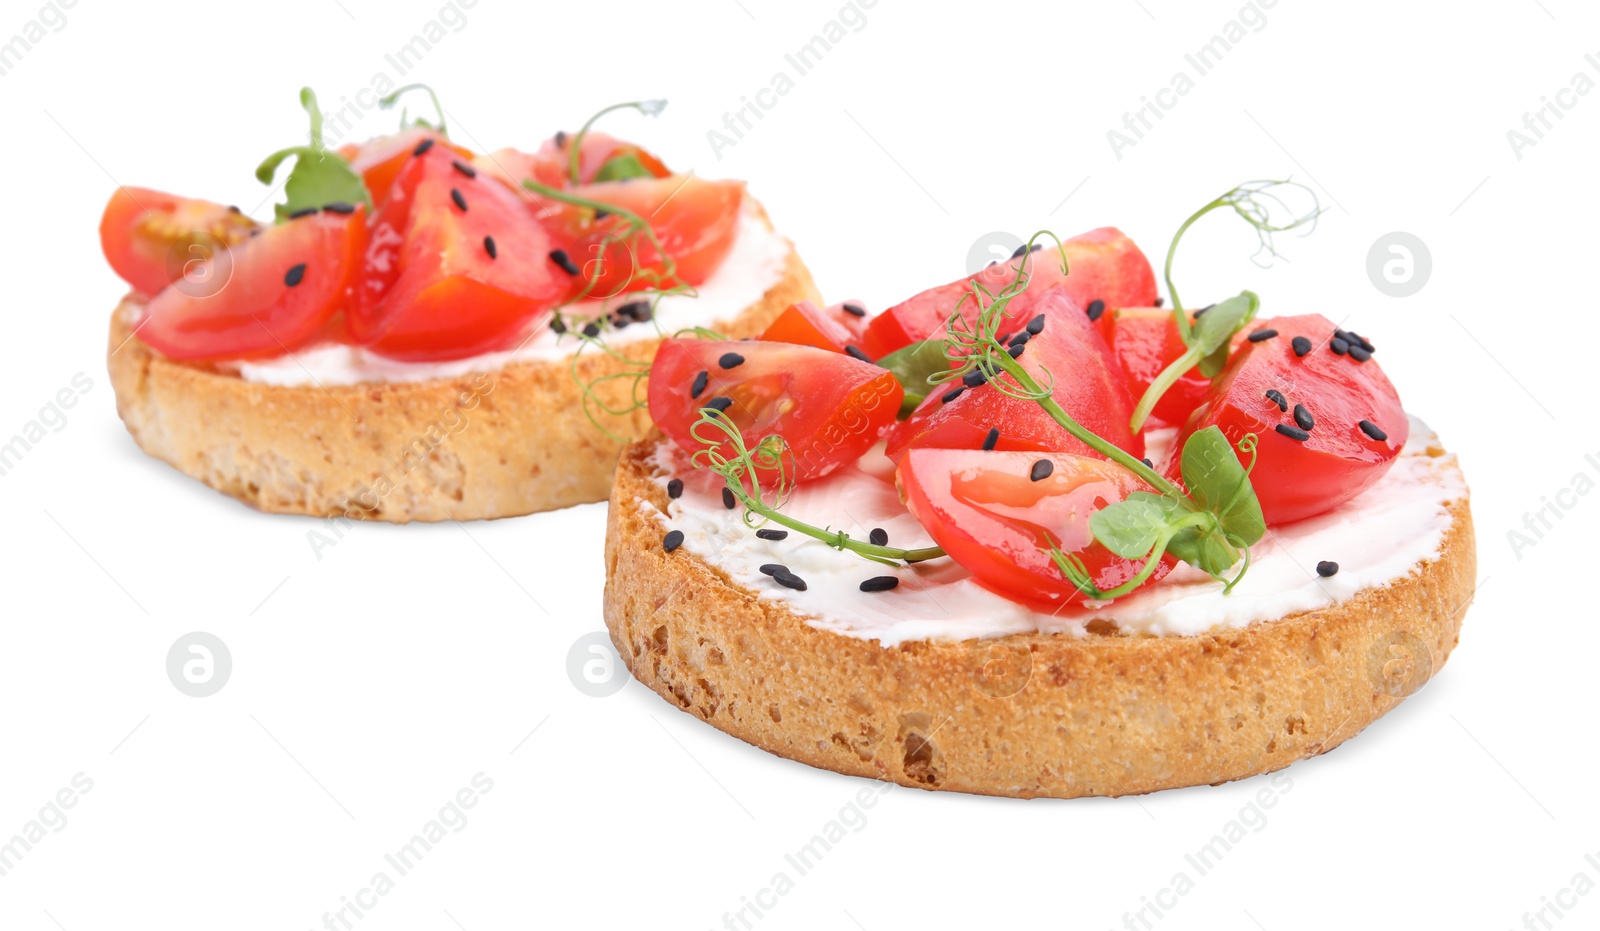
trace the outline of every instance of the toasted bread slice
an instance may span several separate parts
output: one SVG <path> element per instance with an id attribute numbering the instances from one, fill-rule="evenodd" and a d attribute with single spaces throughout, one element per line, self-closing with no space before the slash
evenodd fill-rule
<path id="1" fill-rule="evenodd" d="M 264 511 L 397 522 L 482 519 L 520 515 L 606 499 L 622 441 L 642 437 L 651 427 L 646 409 L 603 419 L 604 431 L 585 414 L 581 385 L 623 370 L 624 363 L 605 352 L 584 352 L 575 379 L 571 359 L 516 362 L 491 371 L 413 382 L 379 382 L 350 385 L 278 385 L 247 381 L 219 367 L 171 361 L 140 341 L 130 325 L 131 297 L 111 317 L 108 365 L 120 415 L 141 449 L 216 489 Z M 791 245 L 781 276 L 758 301 L 713 327 L 735 338 L 758 334 L 792 302 L 821 299 L 807 269 Z M 595 384 L 596 398 L 614 408 L 626 407 L 631 389 L 623 380 Z M 623 342 L 613 349 L 633 361 L 653 358 L 659 338 Z"/>
<path id="2" fill-rule="evenodd" d="M 819 628 L 778 600 L 761 597 L 685 547 L 667 553 L 662 546 L 668 503 L 651 440 L 623 451 L 609 508 L 604 614 L 613 642 L 634 676 L 678 707 L 759 748 L 824 769 L 925 788 L 1017 797 L 1115 796 L 1233 780 L 1272 771 L 1336 747 L 1413 693 L 1440 668 L 1456 644 L 1462 617 L 1473 593 L 1476 565 L 1473 527 L 1466 492 L 1446 506 L 1451 519 L 1436 557 L 1416 563 L 1410 574 L 1328 607 L 1196 636 L 1018 634 L 987 640 L 907 642 L 892 646 Z M 1453 458 L 1440 464 L 1459 476 Z"/>

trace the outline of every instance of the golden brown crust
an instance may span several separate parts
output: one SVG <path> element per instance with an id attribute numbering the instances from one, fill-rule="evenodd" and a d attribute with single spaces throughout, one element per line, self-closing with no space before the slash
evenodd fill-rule
<path id="1" fill-rule="evenodd" d="M 1453 520 L 1438 559 L 1420 564 L 1409 576 L 1335 606 L 1235 630 L 1185 637 L 1017 635 L 986 641 L 912 643 L 891 647 L 814 628 L 779 602 L 760 598 L 687 550 L 663 551 L 660 520 L 640 500 L 664 512 L 668 503 L 647 459 L 654 444 L 649 440 L 624 450 L 612 494 L 606 548 L 605 619 L 616 647 L 636 677 L 679 707 L 758 747 L 821 768 L 924 788 L 1021 797 L 1113 796 L 1227 781 L 1275 770 L 1334 748 L 1416 691 L 1449 658 L 1474 589 L 1476 563 L 1473 527 L 1466 496 L 1450 506 Z"/>
<path id="2" fill-rule="evenodd" d="M 254 384 L 227 373 L 166 359 L 131 334 L 121 307 L 111 321 L 108 366 L 121 417 L 141 449 L 218 490 L 265 511 L 405 522 L 514 516 L 606 499 L 621 443 L 597 429 L 584 412 L 569 360 L 515 363 L 493 372 L 416 382 L 319 387 Z M 821 301 L 807 269 L 791 247 L 783 277 L 756 303 L 716 328 L 734 337 L 756 335 L 795 300 Z M 651 428 L 647 412 L 642 409 L 606 422 L 611 433 L 632 440 Z M 585 383 L 624 366 L 606 353 L 588 352 L 579 364 Z M 623 343 L 617 350 L 631 359 L 652 359 L 659 339 Z M 629 389 L 616 380 L 597 387 L 601 400 L 622 407 Z"/>

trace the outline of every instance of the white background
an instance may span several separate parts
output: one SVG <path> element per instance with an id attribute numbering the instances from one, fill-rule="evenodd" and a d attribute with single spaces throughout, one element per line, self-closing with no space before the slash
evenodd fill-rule
<path id="1" fill-rule="evenodd" d="M 473 147 L 527 146 L 618 99 L 671 98 L 660 120 L 619 113 L 606 127 L 704 175 L 747 178 L 832 300 L 858 296 L 877 308 L 958 275 L 982 233 L 1121 225 L 1158 261 L 1174 226 L 1194 208 L 1242 179 L 1290 175 L 1314 185 L 1331 212 L 1270 271 L 1250 264 L 1250 231 L 1220 216 L 1196 230 L 1178 269 L 1192 304 L 1253 287 L 1270 313 L 1320 312 L 1372 337 L 1405 402 L 1459 452 L 1474 490 L 1482 583 L 1457 652 L 1435 682 L 1334 754 L 1295 765 L 1269 817 L 1153 926 L 1167 928 L 1515 927 L 1583 873 L 1600 880 L 1593 746 L 1595 494 L 1583 498 L 1519 560 L 1506 534 L 1600 459 L 1592 402 L 1599 94 L 1589 94 L 1519 160 L 1505 134 L 1580 71 L 1600 45 L 1600 14 L 1577 0 L 1459 4 L 1283 0 L 1121 160 L 1105 136 L 1241 9 L 1237 0 L 1118 0 L 963 6 L 882 0 L 719 161 L 705 135 L 841 9 L 837 0 L 545 3 L 480 0 L 410 75 L 438 87 L 460 140 Z M 314 928 L 480 771 L 494 789 L 356 928 L 487 931 L 520 926 L 718 928 L 866 784 L 761 753 L 674 709 L 637 684 L 592 699 L 568 681 L 566 655 L 577 638 L 601 629 L 603 505 L 487 524 L 358 528 L 317 560 L 307 540 L 312 521 L 257 514 L 140 454 L 117 420 L 104 366 L 106 320 L 122 289 L 99 255 L 95 224 L 117 182 L 269 209 L 251 171 L 261 156 L 304 136 L 296 90 L 310 83 L 330 102 L 356 94 L 440 8 L 440 1 L 284 0 L 269 4 L 82 1 L 1 78 L 5 279 L 0 439 L 20 430 L 79 371 L 94 382 L 66 420 L 0 480 L 4 515 L 0 704 L 0 840 L 17 830 L 81 771 L 94 787 L 0 882 L 0 928 Z M 1113 928 L 1165 886 L 1269 781 L 1261 779 L 1133 799 L 1018 802 L 898 789 L 753 926 L 770 929 L 1017 926 Z M 164 673 L 168 646 L 191 630 L 213 631 L 232 649 L 233 677 L 209 699 L 180 695 Z M 1368 247 L 1394 229 L 1416 233 L 1432 250 L 1433 277 L 1415 297 L 1383 297 L 1364 271 Z M 1587 894 L 1550 928 L 1600 925 L 1600 894 Z M 39 13 L 39 0 L 0 5 L 0 43 Z M 396 115 L 369 112 L 358 135 L 388 131 Z"/>

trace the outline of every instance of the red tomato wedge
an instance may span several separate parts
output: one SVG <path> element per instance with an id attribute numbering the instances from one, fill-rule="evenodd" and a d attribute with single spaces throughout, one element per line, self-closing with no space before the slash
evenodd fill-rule
<path id="1" fill-rule="evenodd" d="M 1143 457 L 1143 438 L 1129 429 L 1133 401 L 1099 331 L 1061 286 L 1039 294 L 1030 311 L 1045 318 L 1042 330 L 1028 340 L 1018 360 L 1042 385 L 1054 380 L 1053 398 L 1081 425 L 1134 456 Z M 990 384 L 963 388 L 960 382 L 950 382 L 932 391 L 908 419 L 896 425 L 888 434 L 886 453 L 897 461 L 908 448 L 981 449 L 991 429 L 1000 431 L 994 449 L 1056 451 L 1096 457 L 1100 455 L 1056 423 L 1037 401 L 1009 397 Z M 1025 333 L 1026 319 L 1016 321 L 1017 330 Z M 943 400 L 957 388 L 963 389 L 952 400 Z"/>
<path id="2" fill-rule="evenodd" d="M 761 340 L 812 346 L 834 352 L 844 352 L 846 346 L 854 343 L 855 337 L 845 324 L 830 312 L 819 308 L 810 301 L 802 301 L 792 305 L 777 317 L 760 336 Z"/>
<path id="3" fill-rule="evenodd" d="M 692 431 L 703 407 L 721 407 L 749 449 L 771 434 L 783 436 L 792 452 L 793 476 L 798 482 L 818 477 L 860 457 L 895 419 L 904 392 L 891 372 L 839 353 L 808 346 L 774 342 L 707 340 L 675 338 L 665 340 L 657 352 L 648 383 L 649 411 L 656 425 L 688 452 L 697 453 L 707 447 Z M 716 440 L 719 431 L 702 426 L 699 437 Z M 730 442 L 721 444 L 723 455 L 733 455 Z"/>
<path id="4" fill-rule="evenodd" d="M 358 298 L 347 317 L 351 338 L 381 355 L 411 361 L 454 359 L 507 347 L 526 332 L 537 316 L 553 307 L 566 288 L 565 275 L 550 259 L 551 245 L 548 236 L 517 197 L 494 179 L 472 176 L 451 150 L 436 146 L 405 164 L 373 222 Z"/>
<path id="5" fill-rule="evenodd" d="M 563 133 L 544 142 L 537 151 L 530 153 L 512 148 L 504 148 L 479 157 L 473 162 L 479 170 L 502 181 L 512 188 L 532 199 L 538 197 L 522 188 L 522 180 L 532 180 L 547 187 L 567 189 L 573 186 L 569 174 L 570 135 Z M 660 160 L 641 147 L 622 141 L 603 133 L 587 132 L 579 145 L 579 184 L 591 184 L 606 162 L 615 156 L 632 157 L 654 178 L 666 177 L 673 174 Z"/>
<path id="6" fill-rule="evenodd" d="M 1118 556 L 1093 539 L 1089 521 L 1093 513 L 1138 491 L 1152 490 L 1125 468 L 1106 461 L 1061 453 L 1007 452 L 943 449 L 913 449 L 898 463 L 897 482 L 905 504 L 937 544 L 980 583 L 1006 597 L 1048 610 L 1082 601 L 1083 596 L 1054 563 L 1048 549 L 1052 545 L 1082 560 L 1090 580 L 1102 591 L 1123 584 L 1138 574 L 1143 563 Z M 1052 462 L 1051 474 L 1034 482 L 1032 472 L 1040 458 Z M 1162 577 L 1175 562 L 1165 556 L 1146 585 Z"/>
<path id="7" fill-rule="evenodd" d="M 1111 343 L 1116 360 L 1127 377 L 1128 388 L 1136 404 L 1158 375 L 1187 351 L 1178 332 L 1171 310 L 1151 307 L 1115 309 Z M 1196 407 L 1203 402 L 1211 386 L 1211 381 L 1192 368 L 1163 394 L 1152 412 L 1154 418 L 1164 424 L 1181 426 Z"/>
<path id="8" fill-rule="evenodd" d="M 220 290 L 168 288 L 152 299 L 136 335 L 169 358 L 184 360 L 235 359 L 284 355 L 310 342 L 349 301 L 366 243 L 365 209 L 346 215 L 327 213 L 292 220 L 265 229 L 232 249 L 208 259 L 205 280 L 216 282 Z"/>
<path id="9" fill-rule="evenodd" d="M 1335 343 L 1336 326 L 1320 314 L 1257 320 L 1252 330 L 1276 329 L 1278 336 L 1257 343 L 1241 342 L 1204 404 L 1196 410 L 1186 426 L 1178 448 L 1194 432 L 1214 424 L 1235 444 L 1248 433 L 1258 434 L 1259 443 L 1251 479 L 1268 525 L 1282 524 L 1330 510 L 1374 484 L 1391 466 L 1409 436 L 1409 420 L 1394 389 L 1375 360 L 1358 361 L 1344 340 Z M 1296 336 L 1304 339 L 1310 350 L 1300 357 L 1293 346 Z M 1248 465 L 1251 455 L 1240 452 L 1240 461 Z M 1282 396 L 1284 410 L 1269 392 Z M 1347 346 L 1343 354 L 1334 351 L 1337 344 Z M 1357 355 L 1371 355 L 1359 344 Z"/>
<path id="10" fill-rule="evenodd" d="M 186 198 L 149 189 L 121 187 L 110 197 L 100 224 L 101 247 L 112 269 L 138 292 L 152 296 L 187 273 L 194 272 L 220 248 L 236 246 L 248 238 L 258 225 L 235 208 L 203 200 Z"/>
<path id="11" fill-rule="evenodd" d="M 421 128 L 414 128 L 388 136 L 376 138 L 359 144 L 345 144 L 338 151 L 362 177 L 375 205 L 381 206 L 387 198 L 390 189 L 402 170 L 414 156 L 419 147 L 426 149 L 439 146 L 452 151 L 455 157 L 471 163 L 475 157 L 470 150 L 454 143 L 438 131 Z"/>
<path id="12" fill-rule="evenodd" d="M 1087 311 L 1099 301 L 1097 319 L 1109 308 L 1153 305 L 1157 297 L 1154 275 L 1146 257 L 1131 240 L 1115 228 L 1103 227 L 1062 241 L 1070 272 L 1061 274 L 1061 254 L 1050 243 L 1029 256 L 991 266 L 974 275 L 923 292 L 875 316 L 863 336 L 862 347 L 874 360 L 916 341 L 944 338 L 947 320 L 970 287 L 969 282 L 976 281 L 995 294 L 1013 281 L 1019 268 L 1025 265 L 1030 277 L 1027 290 L 1013 300 L 1014 313 L 1023 313 L 1036 297 L 1060 284 L 1076 304 Z M 981 310 L 970 298 L 959 306 L 970 322 Z"/>

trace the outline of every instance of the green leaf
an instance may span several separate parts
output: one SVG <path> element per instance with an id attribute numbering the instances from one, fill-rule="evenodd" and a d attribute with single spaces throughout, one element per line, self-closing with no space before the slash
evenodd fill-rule
<path id="1" fill-rule="evenodd" d="M 256 177 L 263 184 L 272 185 L 278 169 L 287 158 L 294 157 L 295 163 L 284 186 L 286 200 L 273 208 L 278 222 L 303 209 L 318 208 L 330 203 L 342 202 L 372 207 L 372 200 L 362 178 L 341 155 L 322 146 L 322 115 L 314 93 L 308 87 L 301 91 L 301 102 L 311 118 L 310 145 L 292 147 L 280 150 L 267 157 L 256 169 Z"/>
<path id="2" fill-rule="evenodd" d="M 1161 538 L 1175 512 L 1182 508 L 1173 498 L 1148 492 L 1133 492 L 1124 500 L 1112 503 L 1090 515 L 1090 526 L 1095 538 L 1114 553 L 1125 558 L 1133 559 L 1148 555 Z"/>
<path id="3" fill-rule="evenodd" d="M 1191 435 L 1182 449 L 1181 469 L 1190 497 L 1199 508 L 1217 514 L 1221 532 L 1248 546 L 1260 540 L 1266 531 L 1260 505 L 1244 467 L 1239 461 L 1234 449 L 1218 427 L 1210 426 Z"/>
<path id="4" fill-rule="evenodd" d="M 642 163 L 634 152 L 625 151 L 608 159 L 601 165 L 594 178 L 595 182 L 615 181 L 641 177 L 651 177 L 652 173 Z"/>
<path id="5" fill-rule="evenodd" d="M 1243 291 L 1238 295 L 1216 304 L 1195 321 L 1191 330 L 1189 346 L 1203 354 L 1197 368 L 1204 377 L 1213 378 L 1222 371 L 1226 364 L 1230 342 L 1234 335 L 1254 317 L 1259 309 L 1259 298 L 1253 292 Z"/>
<path id="6" fill-rule="evenodd" d="M 1233 566 L 1239 558 L 1239 552 L 1214 529 L 1206 529 L 1191 527 L 1179 531 L 1169 542 L 1166 549 L 1169 554 L 1213 576 L 1219 576 Z"/>
<path id="7" fill-rule="evenodd" d="M 905 416 L 917 407 L 934 388 L 929 381 L 930 376 L 950 370 L 950 362 L 945 355 L 945 344 L 943 340 L 926 340 L 909 345 L 889 354 L 878 360 L 878 365 L 891 371 L 904 389 L 904 398 L 900 415 Z"/>

